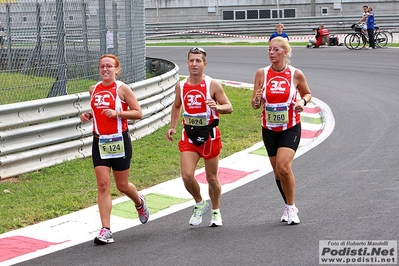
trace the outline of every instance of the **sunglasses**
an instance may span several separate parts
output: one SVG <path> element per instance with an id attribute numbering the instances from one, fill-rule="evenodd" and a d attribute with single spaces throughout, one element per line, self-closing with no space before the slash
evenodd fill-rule
<path id="1" fill-rule="evenodd" d="M 197 52 L 203 53 L 206 57 L 206 53 L 204 49 L 200 47 L 194 47 L 190 49 L 190 52 L 195 53 L 199 53 Z"/>

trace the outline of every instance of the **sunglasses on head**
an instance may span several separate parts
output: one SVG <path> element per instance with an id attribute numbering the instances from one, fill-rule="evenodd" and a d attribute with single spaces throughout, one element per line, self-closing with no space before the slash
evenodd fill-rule
<path id="1" fill-rule="evenodd" d="M 206 53 L 204 49 L 200 47 L 194 47 L 190 49 L 190 52 L 197 53 L 199 52 L 204 54 L 206 57 Z"/>

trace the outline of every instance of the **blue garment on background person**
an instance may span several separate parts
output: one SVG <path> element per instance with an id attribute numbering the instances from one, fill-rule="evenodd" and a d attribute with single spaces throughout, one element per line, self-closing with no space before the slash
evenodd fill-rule
<path id="1" fill-rule="evenodd" d="M 375 48 L 374 30 L 374 12 L 370 11 L 368 12 L 367 21 L 367 30 L 369 38 L 369 49 L 375 49 L 376 47 Z M 369 6 L 369 10 L 372 10 L 371 6 L 370 8 Z"/>
<path id="2" fill-rule="evenodd" d="M 288 35 L 284 32 L 283 32 L 280 34 L 277 33 L 279 32 L 275 32 L 273 33 L 272 33 L 269 39 L 269 41 L 276 37 L 280 37 L 287 38 L 289 41 L 289 39 Z"/>
<path id="3" fill-rule="evenodd" d="M 372 15 L 370 16 L 369 14 L 367 17 L 367 28 L 369 29 L 373 29 L 374 31 L 374 12 L 370 12 L 368 13 Z"/>

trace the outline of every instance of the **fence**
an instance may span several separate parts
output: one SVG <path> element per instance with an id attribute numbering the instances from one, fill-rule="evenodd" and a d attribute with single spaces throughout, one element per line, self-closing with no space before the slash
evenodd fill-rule
<path id="1" fill-rule="evenodd" d="M 77 158 L 83 158 L 91 156 L 92 135 L 92 123 L 81 124 L 79 117 L 79 113 L 90 110 L 90 97 L 88 92 L 18 103 L 0 105 L 0 180 L 5 179 L 36 170 Z M 152 64 L 161 66 L 169 71 L 159 76 L 138 82 L 129 84 L 136 96 L 143 111 L 143 119 L 129 123 L 129 130 L 133 141 L 153 132 L 157 129 L 169 123 L 169 116 L 175 95 L 174 88 L 179 79 L 178 66 L 171 62 L 163 60 L 151 59 Z"/>
<path id="2" fill-rule="evenodd" d="M 87 84 L 98 80 L 98 74 L 97 63 L 100 56 L 106 53 L 113 53 L 120 58 L 122 69 L 120 79 L 130 83 L 146 79 L 146 71 L 144 5 L 144 0 L 121 0 L 117 1 L 109 0 L 90 1 L 86 0 L 59 0 L 43 1 L 27 0 L 25 1 L 0 1 L 0 20 L 2 24 L 0 32 L 5 37 L 0 37 L 4 43 L 4 49 L 0 49 L 0 104 L 5 104 L 83 92 L 87 90 Z"/>

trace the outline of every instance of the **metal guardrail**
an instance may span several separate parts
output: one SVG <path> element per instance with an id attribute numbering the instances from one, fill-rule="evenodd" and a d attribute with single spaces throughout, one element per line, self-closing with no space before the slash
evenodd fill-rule
<path id="1" fill-rule="evenodd" d="M 30 172 L 77 158 L 91 157 L 92 133 L 92 123 L 81 124 L 79 117 L 79 113 L 90 110 L 90 96 L 88 92 L 38 100 L 9 104 L 0 106 L 0 180 L 17 176 L 23 173 Z M 178 66 L 171 62 L 159 59 L 151 59 L 165 66 L 169 71 L 159 76 L 128 85 L 132 88 L 138 100 L 143 112 L 143 119 L 136 121 L 129 121 L 129 132 L 133 141 L 152 133 L 159 128 L 169 123 L 171 109 L 174 99 L 174 88 L 179 79 Z"/>
<path id="2" fill-rule="evenodd" d="M 361 18 L 358 16 L 331 16 L 299 18 L 262 19 L 256 20 L 223 20 L 211 21 L 189 22 L 163 23 L 146 23 L 146 38 L 150 40 L 158 38 L 167 38 L 171 37 L 175 38 L 177 35 L 189 37 L 194 36 L 198 37 L 201 36 L 197 31 L 210 32 L 222 34 L 230 34 L 248 36 L 268 36 L 275 31 L 277 22 L 284 23 L 284 31 L 289 35 L 295 36 L 302 35 L 313 35 L 314 31 L 312 29 L 317 27 L 319 24 L 323 24 L 329 29 L 331 34 L 342 34 L 352 32 L 350 26 Z M 380 15 L 376 12 L 376 25 L 388 30 L 399 31 L 399 16 L 395 15 Z"/>

